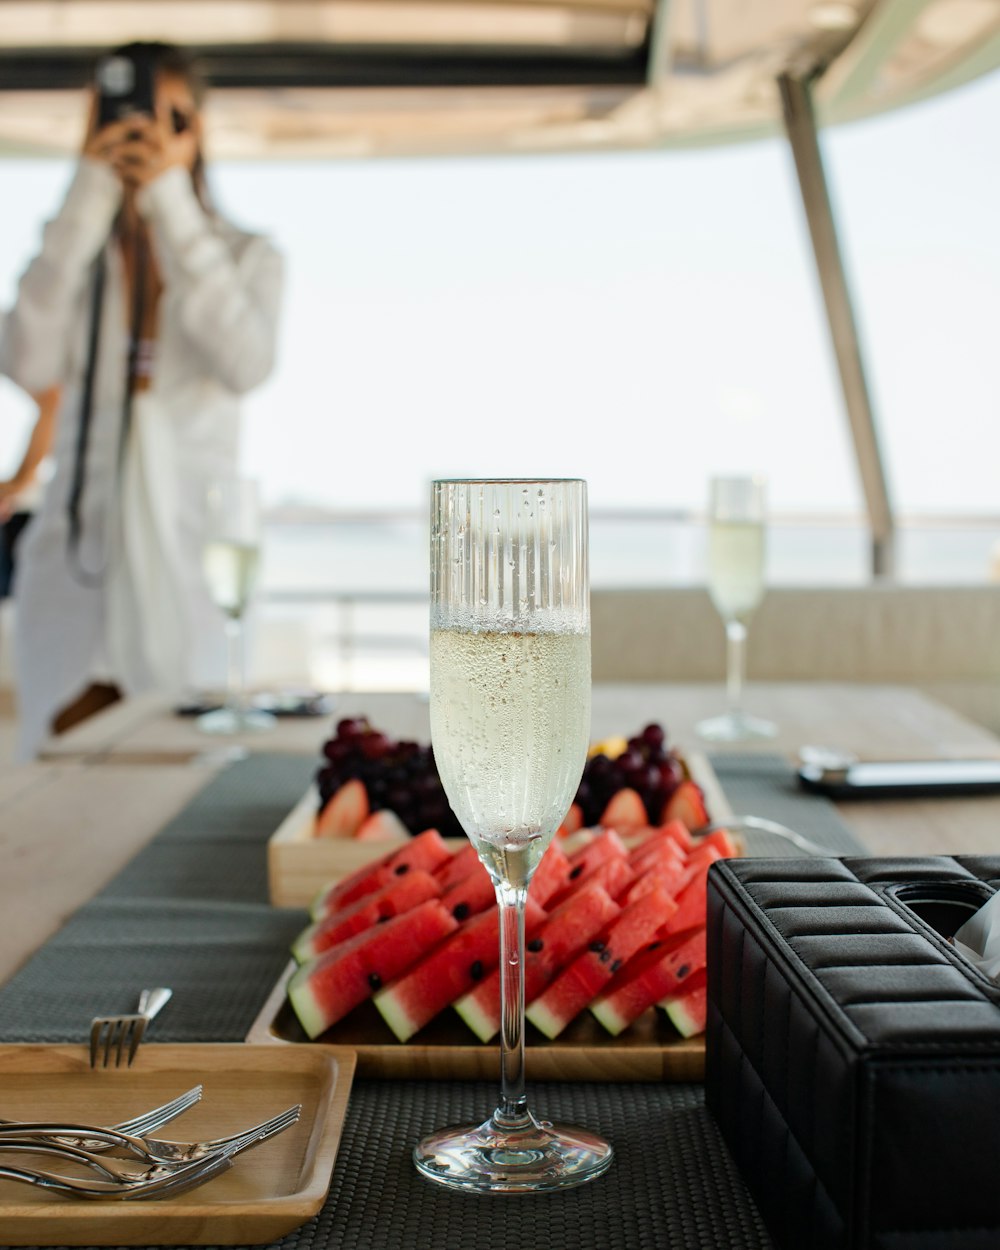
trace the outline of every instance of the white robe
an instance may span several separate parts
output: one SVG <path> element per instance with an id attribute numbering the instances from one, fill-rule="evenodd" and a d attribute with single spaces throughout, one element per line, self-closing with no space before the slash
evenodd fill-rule
<path id="1" fill-rule="evenodd" d="M 200 573 L 206 488 L 209 478 L 237 471 L 239 396 L 266 378 L 273 363 L 282 278 L 281 257 L 265 238 L 243 233 L 202 210 L 186 170 L 170 169 L 139 193 L 138 206 L 149 224 L 163 283 L 152 384 L 136 394 L 122 468 L 118 464 L 129 333 L 122 260 L 116 247 L 109 250 L 81 511 L 80 565 L 95 577 L 75 575 L 68 547 L 68 507 L 88 346 L 92 265 L 108 238 L 120 203 L 120 183 L 105 165 L 83 159 L 57 216 L 45 227 L 42 249 L 21 278 L 16 304 L 4 321 L 0 343 L 0 369 L 31 393 L 61 383 L 63 392 L 55 450 L 55 473 L 20 548 L 15 590 L 15 674 L 18 687 L 22 758 L 31 758 L 48 732 L 53 715 L 96 680 L 114 681 L 128 694 L 157 688 L 173 695 L 212 677 L 221 621 Z"/>

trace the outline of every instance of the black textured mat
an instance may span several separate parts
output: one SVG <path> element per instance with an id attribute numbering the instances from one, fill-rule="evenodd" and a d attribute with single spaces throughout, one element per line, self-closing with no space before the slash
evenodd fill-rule
<path id="1" fill-rule="evenodd" d="M 535 1197 L 479 1197 L 438 1190 L 413 1170 L 409 1151 L 422 1134 L 447 1124 L 481 1121 L 492 1108 L 496 1090 L 477 1082 L 356 1082 L 328 1201 L 318 1216 L 274 1245 L 283 1250 L 615 1250 L 764 1250 L 772 1244 L 704 1105 L 701 1086 L 685 1084 L 536 1084 L 528 1090 L 537 1114 L 584 1124 L 606 1134 L 616 1146 L 617 1160 L 610 1172 L 588 1187 Z M 0 992 L 0 1039 L 7 1041 L 82 1041 L 94 1012 L 134 1010 L 136 992 L 144 985 L 168 984 L 176 991 L 147 1042 L 240 1040 L 286 964 L 288 944 L 304 923 L 304 912 L 273 909 L 266 904 L 265 841 L 303 793 L 316 761 L 285 756 L 254 756 L 221 772 L 98 897 L 79 911 Z M 728 756 L 715 763 L 734 810 L 772 817 L 821 840 L 849 838 L 844 851 L 860 849 L 828 803 L 788 791 L 790 771 L 779 759 Z"/>
<path id="2" fill-rule="evenodd" d="M 770 1250 L 772 1244 L 705 1106 L 700 1085 L 573 1085 L 540 1082 L 528 1090 L 537 1113 L 551 1119 L 580 1123 L 607 1136 L 616 1148 L 616 1161 L 607 1174 L 589 1185 L 562 1193 L 527 1196 L 484 1196 L 456 1194 L 435 1187 L 416 1173 L 409 1158 L 412 1146 L 425 1134 L 446 1124 L 481 1122 L 492 1108 L 495 1089 L 472 1082 L 355 1082 L 328 1200 L 319 1215 L 271 1246 L 275 1250 Z"/>

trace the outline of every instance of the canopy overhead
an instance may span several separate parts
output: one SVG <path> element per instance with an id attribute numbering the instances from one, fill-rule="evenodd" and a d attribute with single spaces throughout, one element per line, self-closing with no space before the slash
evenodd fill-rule
<path id="1" fill-rule="evenodd" d="M 40 153 L 74 150 L 79 141 L 82 111 L 79 94 L 99 50 L 132 39 L 167 39 L 199 52 L 213 90 L 207 110 L 212 155 L 218 157 L 338 157 L 671 146 L 731 142 L 782 130 L 782 105 L 776 80 L 783 74 L 817 79 L 813 96 L 821 123 L 848 120 L 909 103 L 1000 65 L 1000 0 L 574 0 L 0 0 L 0 150 Z"/>

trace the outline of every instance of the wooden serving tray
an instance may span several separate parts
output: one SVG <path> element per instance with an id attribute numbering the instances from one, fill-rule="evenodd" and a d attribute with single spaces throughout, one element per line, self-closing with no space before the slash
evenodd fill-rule
<path id="1" fill-rule="evenodd" d="M 348 876 L 365 865 L 405 846 L 408 839 L 373 841 L 344 838 L 316 837 L 313 832 L 320 799 L 315 784 L 303 796 L 268 841 L 268 874 L 270 903 L 281 908 L 309 906 L 324 885 Z M 444 841 L 454 852 L 467 844 L 466 838 L 449 838 Z"/>
<path id="2" fill-rule="evenodd" d="M 309 789 L 268 841 L 268 865 L 269 899 L 275 907 L 308 907 L 323 886 L 349 875 L 365 865 L 405 845 L 406 840 L 358 841 L 348 838 L 316 838 L 313 833 L 319 799 L 315 785 Z M 704 755 L 693 753 L 683 757 L 688 773 L 701 786 L 713 821 L 725 820 L 732 813 L 709 762 Z M 454 851 L 466 846 L 466 839 L 444 839 Z"/>
<path id="3" fill-rule="evenodd" d="M 208 1245 L 269 1243 L 298 1227 L 320 1209 L 328 1191 L 354 1072 L 354 1054 L 324 1046 L 281 1050 L 235 1044 L 153 1044 L 143 1045 L 132 1069 L 90 1069 L 88 1050 L 81 1046 L 0 1045 L 0 1107 L 8 1118 L 113 1123 L 159 1104 L 200 1082 L 205 1086 L 202 1101 L 162 1131 L 161 1136 L 190 1141 L 221 1136 L 249 1127 L 296 1103 L 302 1103 L 301 1119 L 293 1128 L 239 1157 L 231 1170 L 203 1186 L 163 1201 L 95 1202 L 49 1195 L 18 1182 L 0 1180 L 0 1241 L 6 1245 L 61 1246 Z M 38 1160 L 41 1166 L 70 1171 L 73 1165 Z"/>
<path id="4" fill-rule="evenodd" d="M 612 1038 L 588 1011 L 581 1014 L 556 1041 L 550 1041 L 526 1023 L 526 1066 L 529 1079 L 585 1081 L 701 1081 L 704 1075 L 704 1038 L 680 1039 L 662 1010 L 650 1010 L 617 1038 Z M 412 1078 L 499 1079 L 499 1052 L 496 1043 L 481 1044 L 452 1009 L 448 1009 L 406 1043 L 398 1042 L 372 1003 L 365 1003 L 320 1037 L 319 1042 L 356 1051 L 359 1076 L 396 1079 Z M 291 961 L 247 1034 L 248 1043 L 291 1044 L 297 1052 L 311 1045 L 287 999 L 285 985 L 297 966 Z"/>

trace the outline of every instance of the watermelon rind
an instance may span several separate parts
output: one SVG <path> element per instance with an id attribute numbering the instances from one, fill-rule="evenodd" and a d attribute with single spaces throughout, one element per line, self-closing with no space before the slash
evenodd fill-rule
<path id="1" fill-rule="evenodd" d="M 310 1040 L 313 1040 L 325 1031 L 326 1025 L 324 1016 L 309 980 L 309 968 L 305 964 L 294 973 L 287 986 L 287 996 L 299 1021 Z"/>
<path id="2" fill-rule="evenodd" d="M 318 920 L 306 927 L 297 937 L 291 948 L 291 953 L 298 964 L 304 964 L 318 953 L 314 947 L 314 936 L 322 927 Z"/>
<path id="3" fill-rule="evenodd" d="M 617 1036 L 632 1022 L 623 1018 L 615 1009 L 614 1004 L 610 1001 L 602 1002 L 598 1000 L 591 1004 L 591 1012 L 611 1036 Z"/>
<path id="4" fill-rule="evenodd" d="M 677 1030 L 684 1038 L 689 1038 L 703 1032 L 703 1026 L 699 1019 L 692 1015 L 684 998 L 679 998 L 672 1000 L 665 1000 L 661 1005 Z"/>
<path id="5" fill-rule="evenodd" d="M 567 1021 L 556 1016 L 546 1003 L 537 1000 L 526 1009 L 526 1017 L 531 1024 L 551 1040 L 556 1039 L 566 1026 Z"/>
<path id="6" fill-rule="evenodd" d="M 418 1030 L 414 1021 L 402 1008 L 401 1004 L 397 998 L 381 992 L 374 997 L 375 1005 L 388 1026 L 399 1041 L 406 1042 Z"/>
<path id="7" fill-rule="evenodd" d="M 485 1013 L 473 993 L 469 993 L 456 1000 L 453 1006 L 465 1023 L 482 1042 L 488 1042 L 495 1036 L 497 1029 L 494 1017 Z"/>

